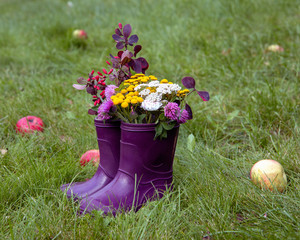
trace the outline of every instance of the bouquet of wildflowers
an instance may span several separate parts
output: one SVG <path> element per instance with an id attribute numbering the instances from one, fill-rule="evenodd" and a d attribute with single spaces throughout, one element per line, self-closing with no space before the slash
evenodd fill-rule
<path id="1" fill-rule="evenodd" d="M 82 85 L 76 84 L 72 85 L 79 90 L 86 89 L 87 92 L 92 95 L 92 99 L 94 106 L 89 110 L 89 114 L 96 115 L 98 120 L 120 119 L 125 122 L 132 123 L 156 123 L 156 134 L 155 138 L 159 137 L 163 138 L 167 137 L 167 131 L 171 129 L 177 124 L 181 124 L 192 118 L 192 111 L 190 107 L 186 102 L 186 97 L 193 92 L 197 92 L 204 102 L 209 100 L 209 94 L 205 91 L 199 91 L 195 89 L 195 80 L 191 77 L 184 77 L 181 82 L 186 89 L 182 89 L 181 86 L 166 79 L 158 80 L 158 78 L 152 75 L 146 76 L 144 72 L 148 69 L 149 65 L 145 58 L 135 56 L 142 50 L 142 45 L 135 45 L 138 41 L 138 35 L 131 35 L 131 26 L 128 24 L 123 27 L 121 23 L 112 36 L 116 43 L 116 48 L 119 50 L 116 56 L 110 55 L 110 61 L 105 61 L 112 68 L 109 70 L 104 69 L 95 76 L 93 70 L 89 75 L 88 79 L 80 78 L 76 81 Z M 127 48 L 133 47 L 133 53 Z M 132 75 L 131 70 L 136 73 Z"/>

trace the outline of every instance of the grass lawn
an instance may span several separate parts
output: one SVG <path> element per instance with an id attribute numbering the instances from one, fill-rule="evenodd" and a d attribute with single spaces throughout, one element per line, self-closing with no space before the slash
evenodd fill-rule
<path id="1" fill-rule="evenodd" d="M 0 239 L 299 239 L 300 207 L 299 189 L 300 155 L 300 2 L 296 0 L 265 0 L 261 1 L 225 0 L 129 0 L 125 1 L 109 0 L 72 0 L 73 7 L 68 6 L 67 0 L 1 0 L 0 8 L 0 149 L 9 149 L 0 155 Z M 59 188 L 61 184 L 92 177 L 96 169 L 91 165 L 84 168 L 79 165 L 79 158 L 87 150 L 97 148 L 93 117 L 86 113 L 91 103 L 89 94 L 75 90 L 72 85 L 80 75 L 86 77 L 89 71 L 102 69 L 109 53 L 116 53 L 111 35 L 119 22 L 130 23 L 143 48 L 140 55 L 146 58 L 151 65 L 146 73 L 178 83 L 184 76 L 193 76 L 196 80 L 198 89 L 210 92 L 211 98 L 209 102 L 201 102 L 196 95 L 188 99 L 194 113 L 194 119 L 181 127 L 174 163 L 174 191 L 166 194 L 161 200 L 149 203 L 136 213 L 132 212 L 103 218 L 100 214 L 77 216 L 78 204 L 68 200 Z M 288 187 L 285 193 L 263 191 L 253 185 L 249 178 L 249 172 L 253 164 L 262 159 L 274 159 L 281 163 L 287 173 Z M 19 118 L 33 114 L 43 119 L 46 126 L 43 134 L 26 137 L 16 135 L 15 125 Z M 74 29 L 85 29 L 89 37 L 86 48 L 77 47 L 69 36 Z M 187 150 L 186 139 L 189 134 L 196 136 L 196 146 L 193 152 Z M 279 44 L 285 51 L 278 53 L 265 51 L 270 44 Z"/>

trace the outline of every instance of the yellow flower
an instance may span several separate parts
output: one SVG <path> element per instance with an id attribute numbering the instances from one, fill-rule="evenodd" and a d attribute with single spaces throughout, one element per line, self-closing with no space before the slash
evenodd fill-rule
<path id="1" fill-rule="evenodd" d="M 187 89 L 183 89 L 185 90 L 182 90 L 182 92 L 187 93 L 191 91 Z"/>
<path id="2" fill-rule="evenodd" d="M 152 80 L 157 80 L 157 78 L 155 76 L 151 75 L 149 75 L 149 78 Z"/>
<path id="3" fill-rule="evenodd" d="M 168 82 L 168 84 L 173 84 L 173 82 Z"/>
<path id="4" fill-rule="evenodd" d="M 121 99 L 124 99 L 125 98 L 123 94 L 122 93 L 118 93 L 116 96 Z"/>
<path id="5" fill-rule="evenodd" d="M 145 100 L 144 99 L 140 97 L 137 97 L 137 101 L 141 103 Z"/>
<path id="6" fill-rule="evenodd" d="M 122 108 L 127 108 L 128 106 L 128 102 L 126 102 L 124 101 L 121 105 Z"/>
<path id="7" fill-rule="evenodd" d="M 167 79 L 163 79 L 159 82 L 162 83 L 168 83 L 168 80 Z"/>
<path id="8" fill-rule="evenodd" d="M 127 93 L 127 90 L 126 89 L 122 89 L 121 92 L 123 94 Z"/>
<path id="9" fill-rule="evenodd" d="M 140 77 L 145 76 L 144 74 L 135 74 L 136 77 Z"/>
<path id="10" fill-rule="evenodd" d="M 125 81 L 124 86 L 127 86 L 131 84 L 127 82 L 126 82 Z"/>
<path id="11" fill-rule="evenodd" d="M 119 104 L 119 100 L 120 99 L 116 98 L 112 100 L 114 105 L 118 105 Z"/>
<path id="12" fill-rule="evenodd" d="M 130 98 L 126 98 L 125 100 L 124 98 L 124 102 L 130 103 L 131 101 L 131 99 Z"/>
<path id="13" fill-rule="evenodd" d="M 136 99 L 132 99 L 131 102 L 131 104 L 137 104 L 138 100 Z"/>

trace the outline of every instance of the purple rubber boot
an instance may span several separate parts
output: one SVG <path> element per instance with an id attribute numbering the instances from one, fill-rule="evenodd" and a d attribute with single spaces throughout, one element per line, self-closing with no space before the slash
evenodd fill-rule
<path id="1" fill-rule="evenodd" d="M 118 212 L 123 211 L 128 211 L 133 208 L 137 210 L 148 200 L 153 200 L 162 197 L 164 192 L 171 187 L 173 174 L 173 169 L 172 169 L 179 128 L 178 126 L 168 132 L 168 138 L 161 140 L 153 140 L 155 133 L 155 124 L 130 124 L 121 122 L 121 146 L 120 165 L 117 173 L 114 179 L 106 187 L 82 200 L 80 204 L 81 213 L 88 213 L 94 210 L 102 210 L 106 214 L 110 212 L 114 215 Z"/>
<path id="2" fill-rule="evenodd" d="M 120 137 L 121 133 L 120 128 L 120 121 L 107 121 L 105 122 L 95 119 L 95 123 L 97 135 L 98 144 L 100 152 L 100 163 L 96 172 L 92 178 L 84 182 L 78 182 L 69 184 L 65 184 L 61 186 L 61 190 L 64 191 L 67 189 L 67 197 L 71 198 L 73 196 L 74 199 L 82 198 L 90 195 L 98 191 L 112 181 L 116 174 L 119 166 L 120 150 Z"/>

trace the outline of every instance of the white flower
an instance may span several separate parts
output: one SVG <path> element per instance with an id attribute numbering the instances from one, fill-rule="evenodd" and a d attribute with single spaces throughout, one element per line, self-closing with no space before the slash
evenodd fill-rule
<path id="1" fill-rule="evenodd" d="M 162 99 L 162 94 L 158 93 L 159 92 L 156 92 L 152 93 L 145 98 L 145 100 L 153 102 L 160 102 Z"/>
<path id="2" fill-rule="evenodd" d="M 163 104 L 162 101 L 162 94 L 155 92 L 156 93 L 152 93 L 146 97 L 144 101 L 142 102 L 141 106 L 144 110 L 151 111 L 155 111 L 159 109 Z"/>
<path id="3" fill-rule="evenodd" d="M 150 94 L 150 90 L 149 89 L 146 89 L 142 90 L 140 93 L 139 91 L 139 95 L 143 97 L 144 96 L 148 96 Z M 136 89 L 135 88 L 135 90 L 136 90 Z"/>
<path id="4" fill-rule="evenodd" d="M 151 111 L 155 111 L 159 109 L 162 105 L 162 103 L 160 102 L 155 102 L 144 100 L 141 105 L 141 106 L 144 110 Z"/>
<path id="5" fill-rule="evenodd" d="M 181 87 L 177 84 L 160 84 L 156 90 L 158 92 L 164 94 L 171 94 L 172 92 L 177 93 L 180 89 L 181 91 Z"/>
<path id="6" fill-rule="evenodd" d="M 148 84 L 144 84 L 147 85 L 150 87 L 158 87 L 160 85 L 159 81 L 152 81 Z"/>

